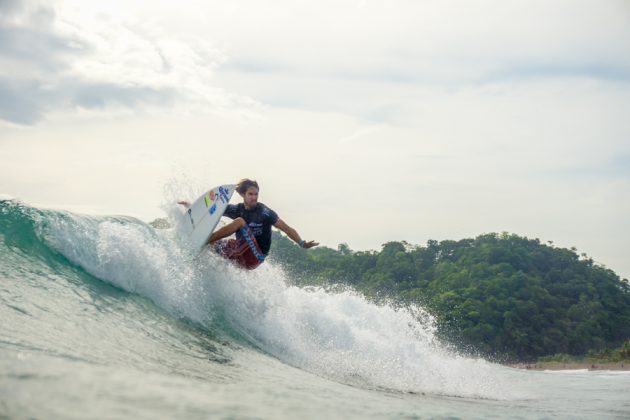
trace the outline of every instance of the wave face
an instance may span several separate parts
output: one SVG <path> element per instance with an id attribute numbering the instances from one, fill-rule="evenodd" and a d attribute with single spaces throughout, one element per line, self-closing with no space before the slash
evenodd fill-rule
<path id="1" fill-rule="evenodd" d="M 139 381 L 154 390 L 164 404 L 173 399 L 170 415 L 193 415 L 208 403 L 208 394 L 223 396 L 212 400 L 213 413 L 246 415 L 259 413 L 261 388 L 291 394 L 304 386 L 306 398 L 341 398 L 359 402 L 370 411 L 362 414 L 378 416 L 392 401 L 389 393 L 398 394 L 399 413 L 416 413 L 417 401 L 402 396 L 422 396 L 423 411 L 432 406 L 430 413 L 451 414 L 443 397 L 490 401 L 519 401 L 530 398 L 535 387 L 515 386 L 514 381 L 524 375 L 484 361 L 459 356 L 442 347 L 435 338 L 433 320 L 422 308 L 403 309 L 370 303 L 352 291 L 330 292 L 319 288 L 295 288 L 280 267 L 267 263 L 254 271 L 242 271 L 210 252 L 192 256 L 178 234 L 176 209 L 170 208 L 172 229 L 157 229 L 132 217 L 91 217 L 62 211 L 44 210 L 7 200 L 0 202 L 0 275 L 2 282 L 0 314 L 4 320 L 0 338 L 3 354 L 0 369 L 7 378 L 5 407 L 10 413 L 33 414 L 22 390 L 45 386 L 45 377 L 59 377 L 65 387 L 85 396 L 87 383 L 105 381 L 115 403 L 110 409 L 122 409 L 116 393 L 125 387 L 133 389 L 124 394 L 126 402 L 139 389 L 131 385 Z M 267 415 L 284 416 L 287 402 L 267 406 Z M 229 399 L 256 399 L 240 408 L 226 405 Z M 72 412 L 61 404 L 52 404 L 58 411 L 46 412 L 66 416 Z M 45 388 L 52 401 L 66 401 L 53 390 Z M 182 399 L 195 409 L 191 413 L 180 407 Z M 190 389 L 183 398 L 176 389 Z M 149 417 L 161 412 L 142 411 Z M 150 382 L 137 379 L 150 376 Z M 97 395 L 99 387 L 91 385 Z"/>

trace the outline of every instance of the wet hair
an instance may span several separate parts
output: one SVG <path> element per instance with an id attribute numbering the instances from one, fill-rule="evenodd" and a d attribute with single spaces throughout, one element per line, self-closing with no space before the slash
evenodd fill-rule
<path id="1" fill-rule="evenodd" d="M 258 183 L 254 180 L 253 180 L 245 178 L 239 181 L 236 187 L 236 191 L 240 194 L 245 194 L 247 190 L 251 187 L 255 187 L 258 191 L 259 189 Z"/>

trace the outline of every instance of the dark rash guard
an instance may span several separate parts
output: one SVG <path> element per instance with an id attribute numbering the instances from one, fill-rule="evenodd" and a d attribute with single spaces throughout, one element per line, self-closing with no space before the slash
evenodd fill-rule
<path id="1" fill-rule="evenodd" d="M 256 207 L 247 210 L 242 202 L 237 205 L 228 205 L 223 216 L 233 219 L 241 217 L 245 220 L 256 240 L 261 250 L 265 255 L 268 254 L 271 244 L 271 226 L 275 224 L 279 218 L 277 214 L 271 209 L 261 203 L 257 203 Z M 239 230 L 236 234 L 238 240 L 242 235 Z"/>

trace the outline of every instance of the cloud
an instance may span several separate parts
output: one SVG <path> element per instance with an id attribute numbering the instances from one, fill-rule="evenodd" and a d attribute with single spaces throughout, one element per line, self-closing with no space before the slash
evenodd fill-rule
<path id="1" fill-rule="evenodd" d="M 409 104 L 429 103 L 437 95 L 465 92 L 479 87 L 510 84 L 514 87 L 535 85 L 542 81 L 554 81 L 562 84 L 567 80 L 589 79 L 622 84 L 630 84 L 630 15 L 630 7 L 626 1 L 603 1 L 595 8 L 590 1 L 494 1 L 358 2 L 348 1 L 311 4 L 303 1 L 275 2 L 273 8 L 268 2 L 246 3 L 235 0 L 226 8 L 210 1 L 212 12 L 190 18 L 189 26 L 224 45 L 229 58 L 215 73 L 215 80 L 227 89 L 241 92 L 271 106 L 350 115 L 375 123 L 407 124 L 418 117 Z"/>
<path id="2" fill-rule="evenodd" d="M 223 59 L 222 54 L 202 39 L 193 37 L 182 39 L 165 36 L 159 29 L 133 21 L 129 22 L 104 14 L 85 13 L 74 14 L 71 9 L 61 9 L 61 14 L 47 3 L 32 1 L 2 0 L 0 20 L 0 119 L 16 124 L 29 125 L 36 124 L 53 111 L 81 108 L 107 110 L 122 108 L 135 108 L 146 105 L 171 106 L 179 102 L 219 108 L 237 107 L 251 102 L 211 86 L 210 80 L 213 71 Z"/>
<path id="3" fill-rule="evenodd" d="M 628 83 L 630 74 L 630 8 L 624 0 L 607 0 L 593 7 L 591 1 L 575 0 L 544 1 L 416 2 L 351 1 L 314 3 L 299 1 L 252 2 L 237 0 L 231 2 L 191 0 L 175 3 L 168 0 L 156 0 L 150 4 L 112 0 L 105 3 L 68 0 L 51 6 L 49 2 L 0 0 L 0 79 L 5 97 L 0 102 L 0 118 L 20 124 L 34 124 L 56 109 L 98 105 L 98 109 L 135 108 L 148 105 L 248 111 L 260 101 L 267 105 L 355 115 L 373 122 L 398 122 L 406 88 L 423 86 L 435 89 L 465 89 L 469 86 L 547 78 L 586 77 Z M 85 90 L 104 96 L 85 101 Z M 6 102 L 17 97 L 19 106 L 12 109 Z"/>
<path id="4" fill-rule="evenodd" d="M 603 1 L 595 9 L 589 1 L 553 1 L 536 0 L 525 2 L 514 1 L 384 2 L 329 2 L 310 4 L 300 1 L 291 1 L 272 8 L 264 2 L 253 5 L 235 0 L 231 8 L 212 7 L 214 13 L 201 15 L 218 37 L 231 38 L 230 43 L 239 53 L 232 64 L 234 69 L 244 72 L 266 72 L 277 69 L 286 73 L 287 69 L 302 76 L 417 83 L 444 83 L 455 84 L 484 81 L 489 75 L 519 73 L 522 66 L 529 72 L 539 69 L 543 75 L 550 71 L 588 74 L 598 66 L 613 67 L 617 73 L 630 70 L 630 47 L 625 40 L 629 36 L 630 8 L 624 1 Z M 237 33 L 256 34 L 256 37 L 238 37 Z"/>
<path id="5" fill-rule="evenodd" d="M 18 83 L 12 80 L 7 81 L 0 79 L 0 118 L 14 123 L 27 125 L 32 124 L 41 119 L 44 112 L 43 105 L 35 98 L 40 91 L 38 84 L 25 82 Z"/>

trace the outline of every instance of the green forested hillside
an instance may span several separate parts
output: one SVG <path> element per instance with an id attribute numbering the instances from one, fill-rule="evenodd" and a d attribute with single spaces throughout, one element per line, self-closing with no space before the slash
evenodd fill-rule
<path id="1" fill-rule="evenodd" d="M 485 234 L 476 238 L 457 241 L 429 241 L 426 246 L 416 246 L 403 242 L 388 242 L 380 251 L 354 252 L 342 244 L 335 250 L 323 247 L 303 251 L 281 234 L 275 234 L 271 259 L 281 263 L 300 284 L 347 284 L 372 299 L 393 299 L 401 303 L 420 303 L 437 318 L 440 333 L 444 338 L 463 346 L 469 346 L 483 353 L 515 359 L 525 359 L 561 353 L 580 355 L 618 346 L 630 337 L 630 285 L 613 272 L 594 263 L 592 259 L 578 256 L 574 249 L 559 248 L 513 234 Z"/>

